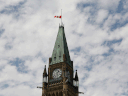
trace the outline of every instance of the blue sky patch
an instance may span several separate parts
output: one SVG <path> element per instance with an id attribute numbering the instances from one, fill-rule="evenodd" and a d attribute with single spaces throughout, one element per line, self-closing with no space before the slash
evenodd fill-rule
<path id="1" fill-rule="evenodd" d="M 71 50 L 71 51 L 76 52 L 80 52 L 81 48 L 82 47 L 76 47 L 76 48 Z"/>
<path id="2" fill-rule="evenodd" d="M 6 29 L 0 29 L 0 37 L 1 37 L 5 30 Z"/>
<path id="3" fill-rule="evenodd" d="M 116 11 L 117 13 L 121 13 L 123 9 L 123 1 L 125 0 L 120 0 L 118 7 Z"/>
<path id="4" fill-rule="evenodd" d="M 24 65 L 24 62 L 26 62 L 20 59 L 21 58 L 18 58 L 14 59 L 14 60 L 9 62 L 10 64 L 16 66 L 17 67 L 17 71 L 23 73 L 27 73 L 26 68 Z"/>
<path id="5" fill-rule="evenodd" d="M 119 20 L 117 20 L 116 23 L 111 26 L 110 30 L 113 31 L 118 28 L 122 27 L 128 24 L 128 20 L 127 20 L 122 23 L 119 22 Z"/>
<path id="6" fill-rule="evenodd" d="M 7 15 L 12 14 L 13 14 L 15 18 L 18 18 L 20 15 L 20 8 L 22 8 L 26 1 L 27 0 L 20 2 L 16 5 L 12 5 L 14 6 L 10 5 L 6 7 L 2 10 L 1 9 L 0 14 L 9 14 Z"/>
<path id="7" fill-rule="evenodd" d="M 92 70 L 92 66 L 90 65 L 88 66 L 83 67 L 86 69 L 84 70 L 91 71 Z"/>
<path id="8" fill-rule="evenodd" d="M 112 55 L 110 54 L 114 52 L 113 48 L 110 48 L 108 52 L 109 53 L 105 53 L 101 55 L 106 57 L 110 55 Z"/>
<path id="9" fill-rule="evenodd" d="M 2 90 L 9 87 L 9 85 L 7 84 L 2 84 L 2 86 L 0 88 Z M 1 86 L 1 82 L 0 84 Z"/>
<path id="10" fill-rule="evenodd" d="M 12 49 L 12 44 L 11 46 L 8 42 L 5 46 L 5 49 L 8 50 Z"/>
<path id="11" fill-rule="evenodd" d="M 104 41 L 101 45 L 109 46 L 109 47 L 114 44 L 117 43 L 121 44 L 119 43 L 121 43 L 123 39 L 122 38 L 117 40 L 116 39 L 109 41 Z"/>
<path id="12" fill-rule="evenodd" d="M 24 2 L 20 2 L 16 5 L 12 6 L 12 5 L 6 7 L 1 11 L 0 12 L 2 14 L 9 14 L 17 12 L 19 12 L 19 10 L 23 5 L 25 2 L 24 0 Z"/>
<path id="13" fill-rule="evenodd" d="M 109 51 L 106 53 L 104 53 L 101 55 L 106 57 L 112 54 L 113 53 L 115 53 L 114 49 L 111 47 L 112 45 L 117 43 L 120 44 L 121 43 L 123 39 L 122 38 L 117 40 L 116 39 L 109 41 L 105 41 L 102 45 L 110 47 Z"/>

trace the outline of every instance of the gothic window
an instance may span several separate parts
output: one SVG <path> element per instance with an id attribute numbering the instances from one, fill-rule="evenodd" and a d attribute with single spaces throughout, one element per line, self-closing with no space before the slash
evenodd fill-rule
<path id="1" fill-rule="evenodd" d="M 52 95 L 53 96 L 55 96 L 54 92 Z"/>
<path id="2" fill-rule="evenodd" d="M 54 61 L 56 61 L 56 52 L 54 55 Z"/>
<path id="3" fill-rule="evenodd" d="M 61 58 L 61 52 L 59 52 L 59 61 Z"/>
<path id="4" fill-rule="evenodd" d="M 58 49 L 60 46 L 61 45 L 58 45 Z"/>
<path id="5" fill-rule="evenodd" d="M 68 70 L 68 79 L 70 82 L 70 74 Z"/>
<path id="6" fill-rule="evenodd" d="M 65 71 L 63 71 L 63 78 L 65 75 Z"/>
<path id="7" fill-rule="evenodd" d="M 56 57 L 54 57 L 54 61 L 56 61 Z"/>
<path id="8" fill-rule="evenodd" d="M 58 96 L 58 92 L 57 91 L 56 96 Z"/>
<path id="9" fill-rule="evenodd" d="M 59 60 L 61 60 L 61 56 L 59 56 Z"/>
<path id="10" fill-rule="evenodd" d="M 56 53 L 54 55 L 56 58 Z"/>
<path id="11" fill-rule="evenodd" d="M 59 94 L 59 96 L 60 96 L 64 95 L 62 93 L 62 90 Z"/>

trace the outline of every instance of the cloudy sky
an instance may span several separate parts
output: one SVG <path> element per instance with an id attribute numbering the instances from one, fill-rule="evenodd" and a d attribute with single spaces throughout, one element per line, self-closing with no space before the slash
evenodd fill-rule
<path id="1" fill-rule="evenodd" d="M 85 93 L 78 96 L 128 96 L 128 38 L 128 0 L 0 0 L 0 96 L 41 96 L 42 92 L 41 89 L 35 88 L 38 86 L 42 86 L 42 75 L 45 64 L 48 69 L 48 63 L 49 57 L 51 57 L 55 42 L 58 31 L 60 20 L 59 18 L 54 18 L 55 15 L 61 15 L 61 8 L 62 10 L 62 20 L 64 24 L 65 32 L 71 59 L 74 63 L 74 70 L 78 69 L 79 83 L 79 91 Z"/>

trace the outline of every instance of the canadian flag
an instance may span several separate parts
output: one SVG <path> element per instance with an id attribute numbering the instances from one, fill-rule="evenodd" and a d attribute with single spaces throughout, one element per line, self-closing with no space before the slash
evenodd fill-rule
<path id="1" fill-rule="evenodd" d="M 61 18 L 61 16 L 54 16 L 54 18 Z"/>

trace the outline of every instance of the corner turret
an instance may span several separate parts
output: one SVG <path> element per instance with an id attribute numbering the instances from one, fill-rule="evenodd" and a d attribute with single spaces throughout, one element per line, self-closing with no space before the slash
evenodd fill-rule
<path id="1" fill-rule="evenodd" d="M 79 81 L 77 73 L 77 71 L 76 69 L 75 78 L 73 80 L 73 85 L 76 87 L 80 86 L 79 85 Z"/>
<path id="2" fill-rule="evenodd" d="M 46 70 L 46 64 L 44 69 L 43 76 L 43 83 L 47 83 L 47 75 L 48 77 Z"/>

